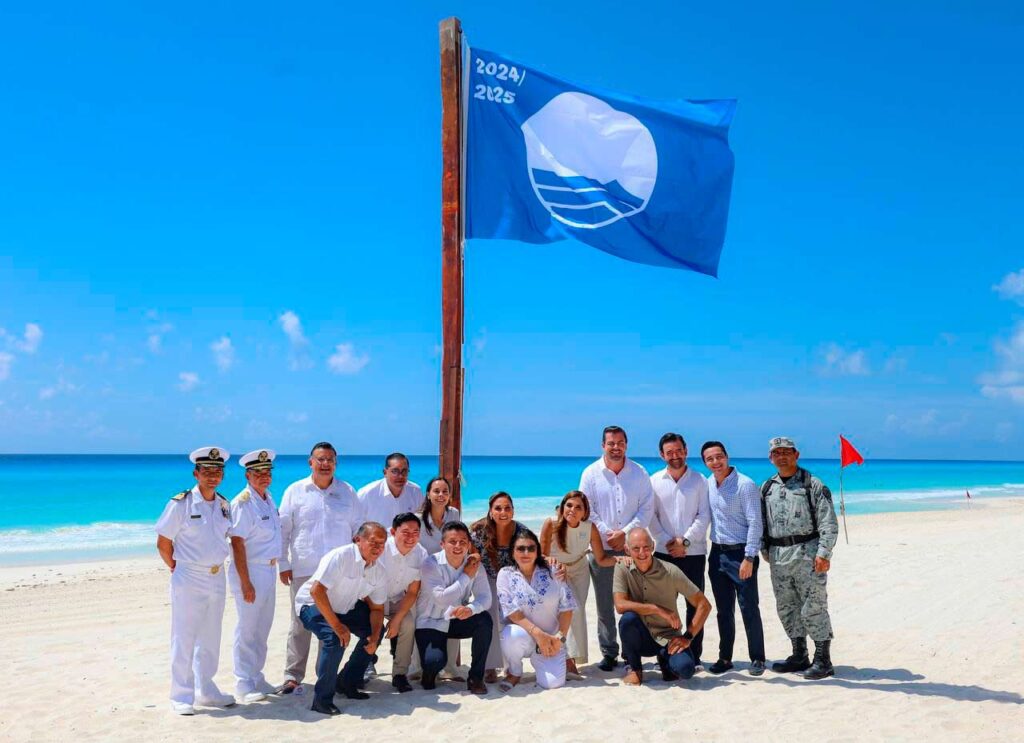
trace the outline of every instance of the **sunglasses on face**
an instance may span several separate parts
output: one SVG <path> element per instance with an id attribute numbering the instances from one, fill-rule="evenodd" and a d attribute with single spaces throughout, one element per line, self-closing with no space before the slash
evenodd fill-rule
<path id="1" fill-rule="evenodd" d="M 531 544 L 532 545 L 517 545 L 514 550 L 519 553 L 535 553 L 537 550 L 536 546 Z"/>

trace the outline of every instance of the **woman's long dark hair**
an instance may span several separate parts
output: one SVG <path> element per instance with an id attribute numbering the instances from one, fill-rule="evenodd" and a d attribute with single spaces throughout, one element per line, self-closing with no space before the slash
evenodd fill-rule
<path id="1" fill-rule="evenodd" d="M 433 534 L 433 527 L 430 516 L 431 510 L 431 502 L 429 494 L 433 484 L 438 481 L 442 481 L 449 486 L 449 491 L 451 491 L 451 483 L 445 478 L 441 476 L 436 476 L 428 482 L 424 491 L 425 495 L 420 511 L 422 526 L 428 534 Z"/>
<path id="2" fill-rule="evenodd" d="M 525 540 L 531 541 L 535 544 L 536 550 L 536 557 L 535 566 L 550 571 L 550 566 L 542 552 L 539 537 L 531 530 L 524 526 L 516 535 L 513 541 L 512 547 L 514 551 L 515 543 Z M 518 562 L 514 562 L 516 569 L 519 569 Z"/>
<path id="3" fill-rule="evenodd" d="M 564 518 L 563 509 L 566 502 L 572 498 L 577 498 L 581 499 L 584 507 L 584 515 L 581 521 L 585 521 L 589 519 L 590 513 L 590 506 L 588 498 L 582 491 L 577 490 L 573 490 L 566 493 L 563 497 L 557 509 L 558 517 L 555 523 L 555 535 L 558 544 L 563 551 L 567 551 L 566 541 L 566 537 L 568 525 Z"/>
<path id="4" fill-rule="evenodd" d="M 514 510 L 514 505 L 511 495 L 503 491 L 498 491 L 489 498 L 487 511 L 486 515 L 472 524 L 471 530 L 480 535 L 483 550 L 487 555 L 492 566 L 497 570 L 499 561 L 498 557 L 497 530 L 495 521 L 491 516 L 491 510 L 495 501 L 500 498 L 507 498 Z"/>

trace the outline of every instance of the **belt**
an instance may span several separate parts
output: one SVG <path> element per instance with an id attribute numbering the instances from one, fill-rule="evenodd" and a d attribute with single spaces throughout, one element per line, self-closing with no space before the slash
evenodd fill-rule
<path id="1" fill-rule="evenodd" d="M 219 573 L 222 568 L 222 564 L 210 566 L 206 564 L 179 560 L 175 564 L 181 564 L 193 568 L 205 571 L 215 575 Z"/>
<path id="2" fill-rule="evenodd" d="M 797 535 L 785 537 L 766 537 L 767 546 L 792 546 L 808 542 L 820 536 L 818 530 L 805 535 Z"/>
<path id="3" fill-rule="evenodd" d="M 713 548 L 716 548 L 723 551 L 733 551 L 743 549 L 746 547 L 746 543 L 732 544 L 728 544 L 712 543 Z"/>

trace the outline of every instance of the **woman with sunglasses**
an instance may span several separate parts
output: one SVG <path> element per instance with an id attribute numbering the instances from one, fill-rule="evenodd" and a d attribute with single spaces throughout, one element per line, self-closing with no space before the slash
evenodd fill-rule
<path id="1" fill-rule="evenodd" d="M 542 554 L 564 566 L 565 576 L 578 606 L 572 617 L 567 643 L 566 674 L 571 678 L 579 678 L 578 666 L 588 662 L 588 637 L 585 607 L 589 592 L 591 578 L 587 554 L 592 551 L 595 560 L 601 567 L 613 567 L 617 561 L 626 558 L 616 558 L 605 553 L 598 528 L 590 521 L 590 505 L 587 496 L 582 491 L 574 490 L 566 493 L 556 511 L 558 517 L 546 519 L 542 527 L 540 538 Z"/>
<path id="2" fill-rule="evenodd" d="M 547 561 L 541 553 L 540 541 L 532 531 L 524 528 L 515 538 L 513 545 L 514 566 L 501 568 L 497 578 L 497 595 L 502 615 L 508 623 L 501 631 L 500 642 L 508 667 L 501 689 L 508 691 L 519 682 L 523 674 L 523 659 L 528 656 L 536 673 L 538 685 L 546 689 L 562 687 L 566 679 L 566 635 L 578 604 L 566 583 L 555 579 Z"/>

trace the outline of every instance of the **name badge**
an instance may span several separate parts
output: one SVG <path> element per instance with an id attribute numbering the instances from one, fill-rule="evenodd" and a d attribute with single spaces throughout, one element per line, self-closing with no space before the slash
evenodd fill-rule
<path id="1" fill-rule="evenodd" d="M 201 519 L 203 515 L 199 514 L 193 514 L 189 516 L 192 519 Z"/>
<path id="2" fill-rule="evenodd" d="M 261 520 L 269 520 L 270 517 L 265 515 L 261 517 Z"/>

